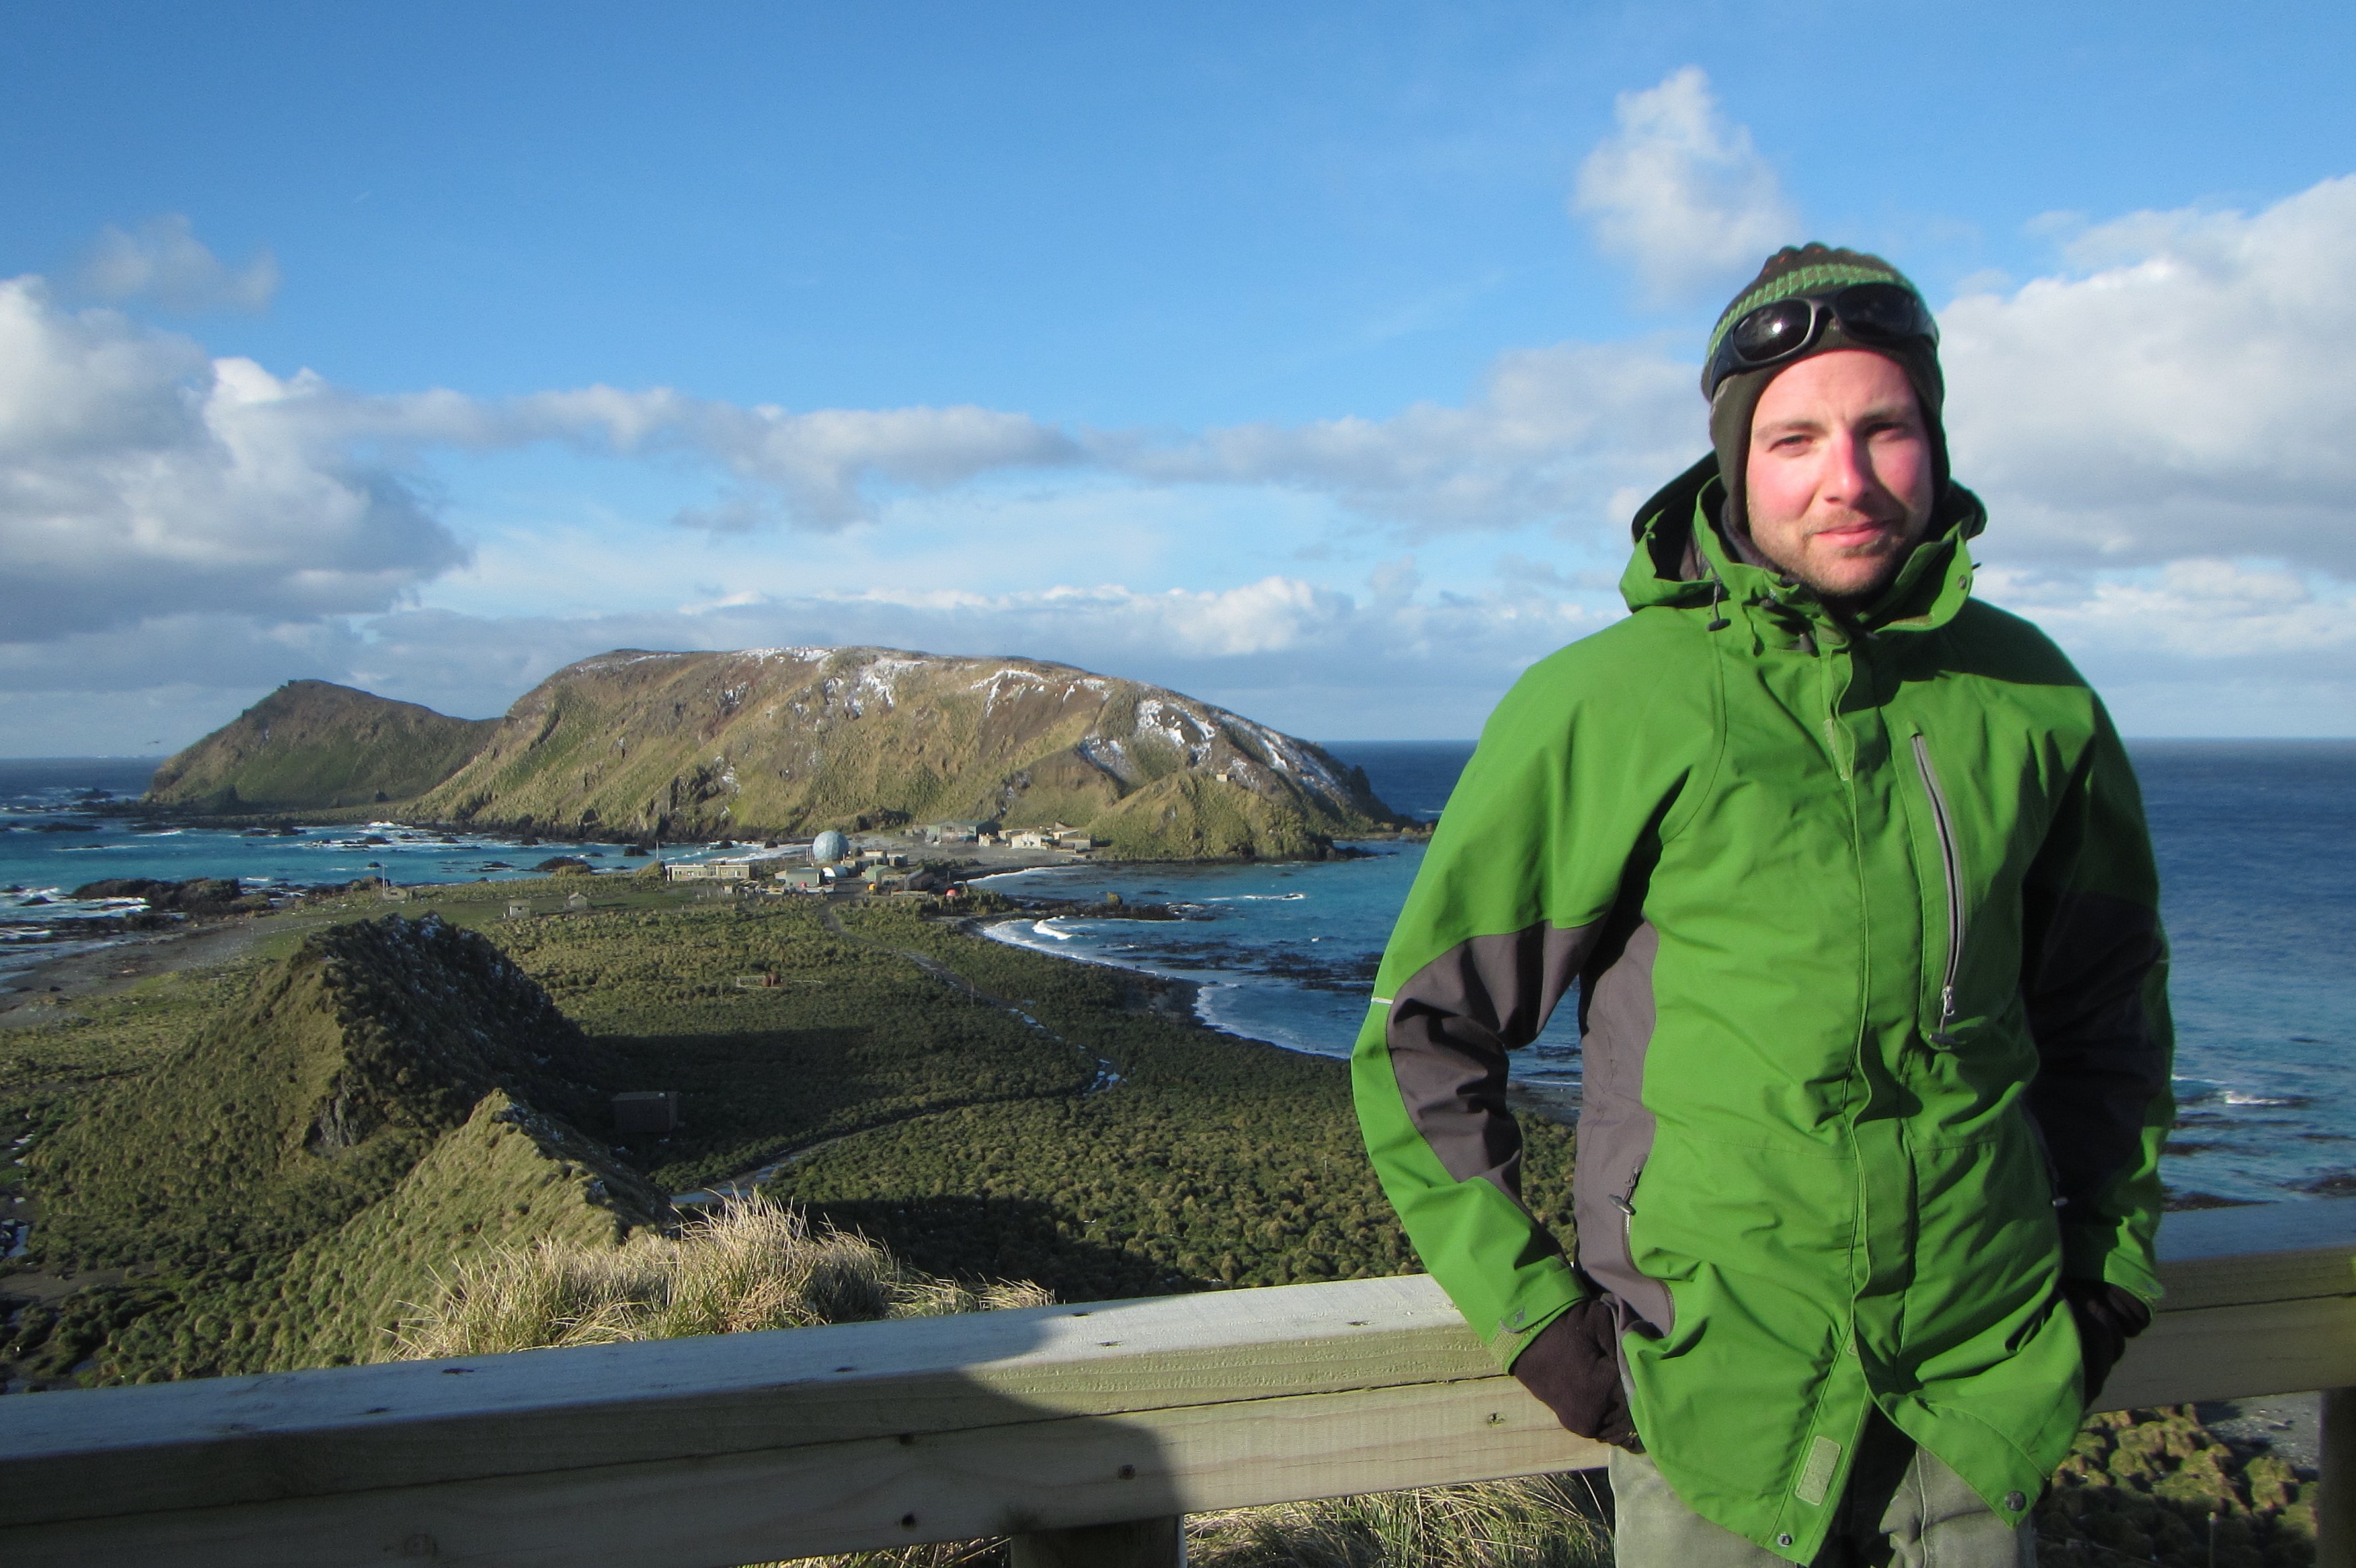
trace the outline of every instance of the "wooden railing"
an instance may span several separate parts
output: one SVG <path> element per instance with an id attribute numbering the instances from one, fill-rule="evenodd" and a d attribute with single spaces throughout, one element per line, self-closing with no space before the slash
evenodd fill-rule
<path id="1" fill-rule="evenodd" d="M 418 1561 L 521 1568 L 694 1568 L 964 1537 L 1015 1535 L 1018 1563 L 1180 1561 L 1175 1518 L 1209 1509 L 1597 1467 L 1605 1451 L 1569 1434 L 1492 1362 L 1432 1282 L 1419 1276 L 0 1398 L 0 1563 L 315 1568 Z M 2113 1377 L 2104 1403 L 2115 1408 L 2356 1386 L 2356 1200 L 2291 1203 L 2170 1216 L 2161 1232 L 2169 1300 Z M 2322 1568 L 2351 1568 L 2348 1468 L 2356 1456 L 2356 1395 L 2326 1393 Z"/>

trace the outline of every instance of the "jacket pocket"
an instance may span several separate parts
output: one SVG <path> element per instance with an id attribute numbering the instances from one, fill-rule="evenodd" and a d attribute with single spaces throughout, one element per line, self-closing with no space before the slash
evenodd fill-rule
<path id="1" fill-rule="evenodd" d="M 1960 851 L 1954 819 L 1933 763 L 1927 738 L 1918 731 L 1911 737 L 1914 757 L 1930 805 L 1938 841 L 1947 914 L 1947 941 L 1945 961 L 1940 992 L 1940 1012 L 1937 1025 L 1927 1038 L 1934 1044 L 1948 1048 L 1961 1043 L 1951 1030 L 1958 1010 L 1956 994 L 1966 942 L 1966 925 Z"/>

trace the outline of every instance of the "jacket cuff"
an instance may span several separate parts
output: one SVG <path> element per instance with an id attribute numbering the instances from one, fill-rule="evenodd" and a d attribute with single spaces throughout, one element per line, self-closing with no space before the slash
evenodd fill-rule
<path id="1" fill-rule="evenodd" d="M 2158 1305 L 2165 1294 L 2152 1262 L 2143 1250 L 2122 1246 L 2119 1231 L 2108 1226 L 2068 1226 L 2063 1232 L 2062 1275 L 2069 1278 L 2102 1281 L 2124 1288 L 2150 1307 Z"/>
<path id="2" fill-rule="evenodd" d="M 1524 1281 L 1503 1315 L 1494 1325 L 1475 1325 L 1501 1368 L 1507 1371 L 1540 1332 L 1570 1307 L 1600 1294 L 1584 1283 L 1567 1264 Z"/>

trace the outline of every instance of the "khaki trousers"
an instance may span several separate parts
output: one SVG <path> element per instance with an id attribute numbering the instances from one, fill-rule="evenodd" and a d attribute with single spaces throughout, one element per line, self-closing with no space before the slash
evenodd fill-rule
<path id="1" fill-rule="evenodd" d="M 1833 1526 L 1815 1563 L 1816 1568 L 2036 1568 L 2035 1538 L 2029 1523 L 2008 1527 L 1954 1471 L 1878 1415 L 1869 1424 Z M 1615 1498 L 1615 1568 L 1787 1568 L 1786 1560 L 1694 1513 L 1678 1499 L 1649 1457 L 1613 1450 L 1608 1468 Z"/>

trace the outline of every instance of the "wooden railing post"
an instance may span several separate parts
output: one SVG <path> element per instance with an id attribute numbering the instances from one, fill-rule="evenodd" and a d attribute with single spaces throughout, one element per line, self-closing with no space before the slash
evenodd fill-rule
<path id="1" fill-rule="evenodd" d="M 2356 1568 L 2356 1388 L 2343 1387 L 2322 1390 L 2318 1465 L 2320 1491 L 2316 1509 L 2317 1541 L 2317 1568 Z"/>
<path id="2" fill-rule="evenodd" d="M 1183 1568 L 1185 1558 L 1183 1520 L 1176 1516 L 1157 1519 L 1017 1535 L 1011 1539 L 1011 1568 Z"/>

